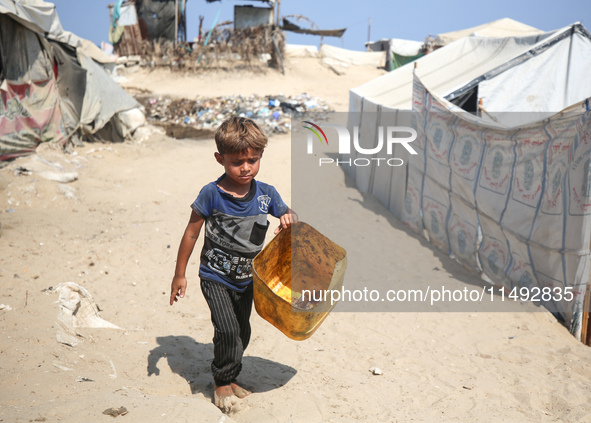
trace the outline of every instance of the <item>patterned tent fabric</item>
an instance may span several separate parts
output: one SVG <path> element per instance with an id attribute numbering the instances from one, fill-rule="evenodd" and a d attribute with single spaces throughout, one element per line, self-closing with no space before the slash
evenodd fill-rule
<path id="1" fill-rule="evenodd" d="M 573 335 L 580 339 L 584 295 L 589 276 L 591 220 L 591 112 L 585 102 L 578 103 L 548 118 L 533 122 L 529 115 L 525 126 L 509 128 L 493 124 L 460 109 L 429 91 L 415 74 L 413 86 L 413 111 L 412 124 L 419 135 L 413 146 L 419 154 L 408 161 L 408 176 L 402 219 L 407 226 L 420 233 L 426 233 L 431 243 L 447 252 L 468 267 L 483 274 L 494 283 L 504 287 L 507 293 L 513 292 L 543 305 L 567 325 Z"/>
<path id="2" fill-rule="evenodd" d="M 399 167 L 379 166 L 377 154 L 367 166 L 343 166 L 360 191 L 373 194 L 399 219 L 470 268 L 511 291 L 533 292 L 529 287 L 568 293 L 570 301 L 547 295 L 536 304 L 544 305 L 562 320 L 579 338 L 584 291 L 588 276 L 589 238 L 591 233 L 587 219 L 589 166 L 585 132 L 591 88 L 588 70 L 591 63 L 591 33 L 579 22 L 555 31 L 526 37 L 491 38 L 476 36 L 462 38 L 417 60 L 418 68 L 406 65 L 350 91 L 348 132 L 359 126 L 359 145 L 368 148 L 375 146 L 379 126 L 416 127 L 418 138 L 412 145 L 420 154 L 411 155 L 397 144 L 390 155 L 405 162 Z M 479 119 L 451 103 L 464 95 L 473 95 L 473 109 L 482 112 Z M 416 76 L 424 87 L 417 90 Z"/>
<path id="3" fill-rule="evenodd" d="M 34 151 L 39 142 L 51 141 L 62 144 L 65 140 L 65 134 L 52 62 L 50 58 L 48 42 L 6 15 L 0 14 L 0 50 L 3 54 L 4 81 L 0 90 L 0 160 L 10 159 Z"/>

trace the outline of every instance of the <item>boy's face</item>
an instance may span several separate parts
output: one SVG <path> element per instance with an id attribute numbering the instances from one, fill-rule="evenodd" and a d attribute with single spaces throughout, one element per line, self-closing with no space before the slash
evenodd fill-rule
<path id="1" fill-rule="evenodd" d="M 251 183 L 258 173 L 261 159 L 263 154 L 263 150 L 257 150 L 250 148 L 248 150 L 238 153 L 227 153 L 222 155 L 217 152 L 215 154 L 216 160 L 224 167 L 226 175 L 235 183 L 241 185 L 246 185 Z"/>

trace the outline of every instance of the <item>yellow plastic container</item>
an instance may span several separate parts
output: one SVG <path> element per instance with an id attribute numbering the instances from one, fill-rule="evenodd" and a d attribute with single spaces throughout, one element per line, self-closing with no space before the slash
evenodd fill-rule
<path id="1" fill-rule="evenodd" d="M 325 319 L 336 303 L 331 304 L 330 290 L 341 290 L 347 262 L 346 251 L 306 223 L 299 222 L 290 228 L 280 232 L 253 260 L 254 302 L 257 313 L 291 339 L 302 340 L 309 338 Z"/>

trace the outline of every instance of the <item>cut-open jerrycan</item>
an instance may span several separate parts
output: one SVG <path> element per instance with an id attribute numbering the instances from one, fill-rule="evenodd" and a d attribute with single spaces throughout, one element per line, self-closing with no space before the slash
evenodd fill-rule
<path id="1" fill-rule="evenodd" d="M 331 301 L 330 290 L 341 290 L 347 263 L 346 251 L 309 225 L 301 221 L 279 232 L 253 260 L 254 302 L 257 313 L 291 339 L 302 340 L 309 338 L 317 329 L 337 303 Z"/>

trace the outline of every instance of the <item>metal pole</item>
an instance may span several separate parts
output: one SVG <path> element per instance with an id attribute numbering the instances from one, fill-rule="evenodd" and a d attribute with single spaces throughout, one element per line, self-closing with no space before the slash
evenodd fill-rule
<path id="1" fill-rule="evenodd" d="M 175 35 L 174 44 L 176 48 L 178 37 L 178 0 L 175 0 Z"/>
<path id="2" fill-rule="evenodd" d="M 370 37 L 371 31 L 371 18 L 370 16 L 368 23 L 368 44 L 371 40 L 371 35 Z M 368 47 L 369 49 L 369 46 Z"/>

